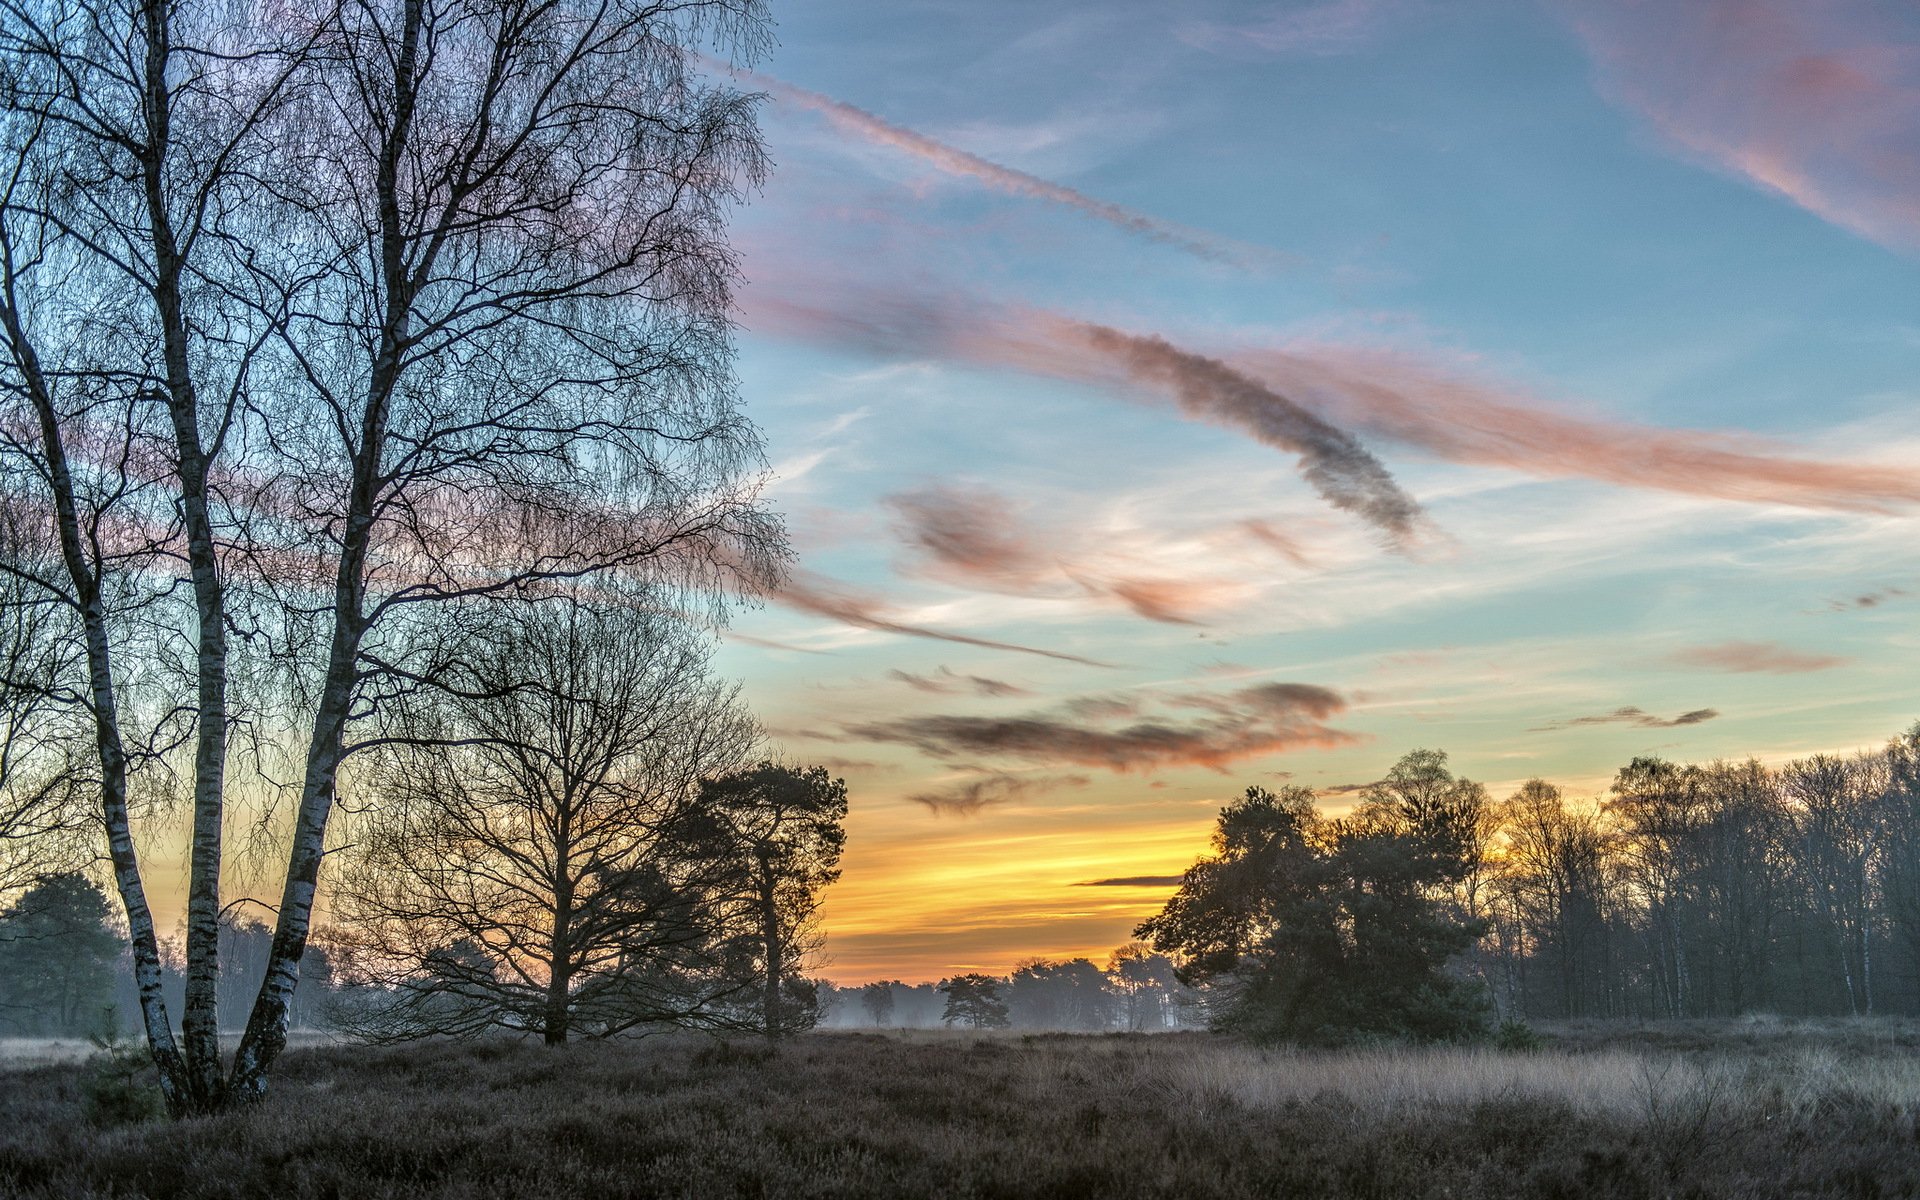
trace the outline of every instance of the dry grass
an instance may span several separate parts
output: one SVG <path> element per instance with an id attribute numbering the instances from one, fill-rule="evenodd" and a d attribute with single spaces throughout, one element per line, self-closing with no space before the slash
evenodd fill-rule
<path id="1" fill-rule="evenodd" d="M 1202 1035 L 1084 1037 L 821 1033 L 776 1052 L 682 1038 L 560 1049 L 506 1042 L 397 1049 L 319 1048 L 290 1052 L 272 1098 L 259 1109 L 212 1119 L 99 1130 L 84 1124 L 80 1069 L 50 1065 L 0 1074 L 0 1195 L 27 1197 L 637 1197 L 816 1196 L 1855 1197 L 1920 1195 L 1920 1053 L 1862 1053 L 1848 1037 L 1793 1040 L 1774 1051 L 1698 1054 L 1642 1049 L 1266 1053 Z"/>
<path id="2" fill-rule="evenodd" d="M 1201 1047 L 1168 1071 L 1178 1092 L 1203 1104 L 1222 1099 L 1252 1111 L 1276 1111 L 1309 1100 L 1337 1098 L 1372 1116 L 1413 1117 L 1424 1111 L 1492 1101 L 1552 1105 L 1592 1118 L 1631 1122 L 1657 1112 L 1710 1104 L 1761 1106 L 1770 1116 L 1810 1117 L 1840 1094 L 1905 1120 L 1920 1120 L 1920 1057 L 1910 1053 L 1861 1059 L 1824 1047 L 1805 1047 L 1763 1058 L 1739 1055 L 1683 1056 L 1628 1050 L 1518 1054 L 1479 1049 L 1387 1049 L 1328 1053 L 1264 1053 L 1229 1044 Z"/>

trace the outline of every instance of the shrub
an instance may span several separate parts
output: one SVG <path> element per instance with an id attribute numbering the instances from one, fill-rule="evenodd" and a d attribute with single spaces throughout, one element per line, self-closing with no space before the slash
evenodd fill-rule
<path id="1" fill-rule="evenodd" d="M 135 1124 L 159 1118 L 165 1114 L 165 1104 L 151 1059 L 142 1048 L 118 1035 L 107 1035 L 93 1039 L 97 1052 L 88 1062 L 81 1086 L 85 1115 L 90 1124 L 101 1127 Z"/>

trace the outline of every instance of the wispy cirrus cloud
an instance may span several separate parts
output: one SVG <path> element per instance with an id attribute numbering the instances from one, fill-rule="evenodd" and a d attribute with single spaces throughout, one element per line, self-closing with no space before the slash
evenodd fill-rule
<path id="1" fill-rule="evenodd" d="M 1139 334 L 1042 310 L 964 303 L 959 297 L 905 296 L 856 288 L 832 294 L 816 286 L 776 298 L 762 297 L 749 308 L 755 324 L 794 336 L 831 339 L 884 352 L 943 355 L 961 361 L 1015 368 L 1049 376 L 1167 396 L 1189 417 L 1237 430 L 1297 458 L 1299 473 L 1326 503 L 1367 520 L 1392 546 L 1406 549 L 1428 530 L 1422 509 L 1356 437 L 1227 362 L 1184 349 L 1155 334 Z"/>
<path id="2" fill-rule="evenodd" d="M 921 692 L 944 695 L 972 694 L 997 698 L 1032 695 L 1031 691 L 1008 682 L 976 675 L 957 673 L 942 665 L 934 676 L 924 676 L 896 669 L 888 671 L 888 677 Z"/>
<path id="3" fill-rule="evenodd" d="M 1242 246 L 1094 197 L 1084 192 L 979 156 L 820 92 L 809 90 L 761 73 L 742 72 L 745 77 L 783 103 L 818 114 L 843 136 L 904 153 L 946 174 L 970 180 L 1000 192 L 1053 204 L 1149 240 L 1167 245 L 1213 262 L 1273 261 L 1279 256 L 1255 247 Z"/>
<path id="4" fill-rule="evenodd" d="M 936 815 L 972 816 L 989 807 L 1063 788 L 1084 787 L 1089 781 L 1085 775 L 1022 775 L 1000 772 L 991 772 L 925 791 L 911 794 L 906 798 L 927 808 Z"/>
<path id="5" fill-rule="evenodd" d="M 1920 252 L 1920 19 L 1911 5 L 1854 0 L 1697 0 L 1686 3 L 1648 3 L 1643 0 L 1568 0 L 1575 23 L 1598 62 L 1606 91 L 1647 119 L 1662 136 L 1685 153 L 1750 181 L 1841 227 L 1895 249 Z"/>
<path id="6" fill-rule="evenodd" d="M 1080 887 L 1164 888 L 1178 886 L 1185 880 L 1183 875 L 1144 875 L 1117 877 L 1080 881 L 1073 885 Z"/>
<path id="7" fill-rule="evenodd" d="M 1920 470 L 1871 462 L 1834 462 L 1797 457 L 1758 437 L 1589 419 L 1564 412 L 1524 388 L 1479 376 L 1448 360 L 1387 348 L 1307 343 L 1284 348 L 1245 350 L 1228 356 L 1249 374 L 1336 422 L 1458 462 L 1499 466 L 1547 478 L 1588 478 L 1620 485 L 1753 503 L 1774 503 L 1814 509 L 1890 512 L 1920 504 Z"/>
<path id="8" fill-rule="evenodd" d="M 1716 709 L 1706 708 L 1688 711 L 1671 718 L 1661 718 L 1634 706 L 1625 706 L 1606 713 L 1585 716 L 1558 721 L 1536 727 L 1530 731 L 1538 732 L 1597 725 L 1622 724 L 1648 728 L 1671 728 L 1695 725 L 1715 719 L 1721 715 Z"/>
<path id="9" fill-rule="evenodd" d="M 1242 529 L 1257 542 L 1281 555 L 1297 567 L 1312 567 L 1313 561 L 1297 538 L 1279 528 L 1272 522 L 1257 518 L 1248 518 L 1240 523 Z"/>
<path id="10" fill-rule="evenodd" d="M 1269 6 L 1273 10 L 1261 18 L 1239 22 L 1196 22 L 1180 28 L 1180 39 L 1203 49 L 1235 56 L 1300 54 L 1329 55 L 1350 52 L 1373 37 L 1391 5 L 1385 0 L 1324 0 L 1316 3 L 1282 3 Z"/>
<path id="11" fill-rule="evenodd" d="M 1062 711 L 1005 718 L 928 714 L 848 725 L 848 737 L 910 746 L 938 759 L 1006 758 L 1061 766 L 1074 765 L 1125 772 L 1182 766 L 1200 766 L 1223 771 L 1234 762 L 1288 750 L 1346 745 L 1358 740 L 1356 736 L 1323 723 L 1348 707 L 1345 698 L 1323 686 L 1272 682 L 1220 696 L 1182 696 L 1170 698 L 1175 707 L 1208 709 L 1209 715 L 1197 718 L 1175 716 L 1107 724 Z"/>
<path id="12" fill-rule="evenodd" d="M 1731 640 L 1712 644 L 1685 648 L 1670 655 L 1671 661 L 1681 666 L 1732 673 L 1798 674 L 1826 670 L 1846 664 L 1850 660 L 1841 656 L 1801 652 L 1774 642 Z"/>
<path id="13" fill-rule="evenodd" d="M 1210 355 L 1177 346 L 1164 336 L 1133 334 L 1065 315 L 960 296 L 908 294 L 858 287 L 835 289 L 816 285 L 757 297 L 749 308 L 755 324 L 787 336 L 1067 379 L 1138 395 L 1170 396 L 1184 416 L 1240 432 L 1298 458 L 1300 472 L 1332 506 L 1366 518 L 1394 546 L 1417 542 L 1425 527 L 1421 510 L 1349 428 L 1401 443 L 1450 461 L 1497 466 L 1544 478 L 1579 478 L 1687 495 L 1821 510 L 1899 512 L 1920 504 L 1920 471 L 1907 464 L 1826 461 L 1792 454 L 1758 436 L 1667 428 L 1574 415 L 1522 387 L 1465 368 L 1453 357 L 1394 348 L 1303 342 Z"/>
<path id="14" fill-rule="evenodd" d="M 1107 667 L 1111 664 L 1069 653 L 939 630 L 898 620 L 888 612 L 883 602 L 838 584 L 796 570 L 768 598 L 788 607 L 874 631 L 1039 656 L 1088 666 Z"/>
<path id="15" fill-rule="evenodd" d="M 1245 588 L 1241 582 L 1188 576 L 1178 578 L 1140 574 L 1128 566 L 1093 556 L 1082 556 L 1059 544 L 1005 498 L 983 487 L 942 484 L 895 494 L 886 500 L 897 516 L 896 528 L 905 542 L 923 556 L 926 574 L 952 583 L 1022 596 L 1053 598 L 1091 597 L 1115 601 L 1142 617 L 1167 623 L 1190 624 L 1244 596 Z"/>
<path id="16" fill-rule="evenodd" d="M 1827 602 L 1827 610 L 1840 612 L 1866 610 L 1876 608 L 1890 600 L 1906 596 L 1909 592 L 1899 587 L 1888 587 Z"/>

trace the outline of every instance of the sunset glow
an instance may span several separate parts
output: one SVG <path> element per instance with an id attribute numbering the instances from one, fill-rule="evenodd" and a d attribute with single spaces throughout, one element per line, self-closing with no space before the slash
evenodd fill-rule
<path id="1" fill-rule="evenodd" d="M 735 619 L 724 657 L 782 753 L 846 776 L 852 799 L 844 874 L 825 904 L 829 979 L 925 979 L 1042 956 L 1105 959 L 1205 847 L 1215 810 L 1250 783 L 1316 787 L 1332 811 L 1412 747 L 1435 747 L 1500 797 L 1534 774 L 1593 797 L 1630 756 L 1782 758 L 1875 745 L 1920 718 L 1914 513 L 1920 494 L 1914 367 L 1920 348 L 1920 19 L 1894 3 L 1223 3 L 1201 4 L 814 4 L 783 12 L 779 46 L 755 78 L 777 171 L 741 219 L 743 393 L 772 450 L 773 491 L 799 554 L 793 586 Z"/>

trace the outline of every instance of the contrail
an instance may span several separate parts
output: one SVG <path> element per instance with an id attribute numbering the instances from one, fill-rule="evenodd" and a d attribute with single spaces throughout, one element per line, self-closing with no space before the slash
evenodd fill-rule
<path id="1" fill-rule="evenodd" d="M 888 352 L 934 353 L 964 361 L 995 364 L 1097 385 L 1118 383 L 1170 395 L 1185 415 L 1235 429 L 1298 457 L 1301 476 L 1332 506 L 1355 514 L 1379 529 L 1396 549 L 1408 550 L 1425 524 L 1423 511 L 1356 437 L 1228 363 L 1184 349 L 1155 334 L 1135 334 L 1045 310 L 958 304 L 949 299 L 856 292 L 839 296 L 817 295 L 802 303 L 779 299 L 755 301 L 753 318 L 804 336 L 826 336 Z"/>
<path id="2" fill-rule="evenodd" d="M 1453 360 L 1376 347 L 1310 344 L 1240 350 L 1216 358 L 1195 353 L 1155 335 L 1122 332 L 1063 313 L 998 304 L 977 298 L 807 283 L 807 290 L 776 276 L 774 293 L 749 295 L 751 319 L 763 329 L 890 354 L 925 355 L 1108 386 L 1123 384 L 1173 392 L 1184 414 L 1247 432 L 1265 443 L 1303 455 L 1301 470 L 1329 501 L 1369 519 L 1396 539 L 1419 523 L 1418 512 L 1349 429 L 1417 448 L 1447 461 L 1502 467 L 1545 479 L 1586 478 L 1634 488 L 1817 510 L 1898 513 L 1920 507 L 1920 475 L 1903 463 L 1800 458 L 1773 441 L 1747 434 L 1668 428 L 1574 415 L 1518 386 L 1464 372 Z"/>
<path id="3" fill-rule="evenodd" d="M 836 592 L 819 581 L 795 572 L 767 595 L 769 599 L 799 610 L 875 631 L 978 647 L 1034 655 L 1094 667 L 1110 668 L 1112 664 L 1064 652 L 953 633 L 895 621 L 880 614 L 871 602 Z"/>
<path id="4" fill-rule="evenodd" d="M 837 129 L 865 141 L 904 152 L 948 174 L 972 179 L 999 191 L 1057 204 L 1137 235 L 1216 262 L 1239 263 L 1250 257 L 1272 256 L 1256 247 L 1232 248 L 1219 241 L 1008 166 L 996 163 L 885 119 L 856 106 L 757 72 L 741 71 L 742 75 L 784 102 L 818 113 Z"/>

